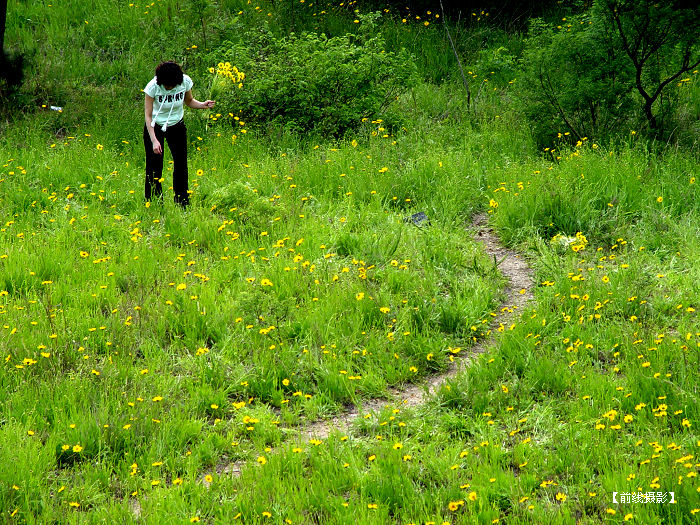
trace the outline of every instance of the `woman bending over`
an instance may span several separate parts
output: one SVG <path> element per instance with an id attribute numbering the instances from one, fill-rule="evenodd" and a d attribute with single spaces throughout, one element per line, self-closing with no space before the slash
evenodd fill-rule
<path id="1" fill-rule="evenodd" d="M 155 71 L 155 77 L 144 87 L 145 99 L 145 112 L 144 141 L 146 157 L 145 197 L 148 202 L 153 197 L 162 198 L 163 145 L 166 141 L 173 160 L 173 186 L 175 203 L 185 208 L 189 202 L 187 155 L 187 133 L 183 118 L 184 114 L 184 105 L 194 109 L 203 109 L 212 108 L 215 104 L 214 100 L 199 101 L 193 98 L 191 90 L 193 83 L 190 77 L 184 74 L 180 66 L 176 62 L 168 61 L 158 65 Z"/>

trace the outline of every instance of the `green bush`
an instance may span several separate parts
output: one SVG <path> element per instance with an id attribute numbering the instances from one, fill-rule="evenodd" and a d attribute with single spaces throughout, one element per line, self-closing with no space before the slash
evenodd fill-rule
<path id="1" fill-rule="evenodd" d="M 227 42 L 211 55 L 219 61 L 227 61 L 245 73 L 244 87 L 240 90 L 234 82 L 224 83 L 215 81 L 212 96 L 216 97 L 221 112 L 229 112 L 260 124 L 281 125 L 293 131 L 302 132 L 314 131 L 322 134 L 338 136 L 360 124 L 363 118 L 376 118 L 406 89 L 417 80 L 417 68 L 407 51 L 387 52 L 384 40 L 379 34 L 373 35 L 378 14 L 359 15 L 359 32 L 330 38 L 322 34 L 309 33 L 293 34 L 286 37 L 276 37 L 266 31 L 249 32 L 236 42 Z"/>
<path id="2" fill-rule="evenodd" d="M 626 58 L 608 42 L 604 28 L 587 16 L 566 18 L 556 26 L 549 25 L 538 19 L 532 21 L 522 60 L 523 72 L 517 83 L 521 110 L 531 125 L 535 139 L 541 144 L 551 145 L 558 133 L 565 133 L 576 141 L 587 137 L 598 140 L 607 138 L 633 116 L 633 72 Z"/>
<path id="3" fill-rule="evenodd" d="M 607 35 L 607 46 L 611 49 L 619 49 L 633 72 L 636 103 L 643 116 L 641 121 L 651 137 L 668 141 L 670 132 L 683 123 L 681 104 L 682 90 L 677 90 L 684 84 L 678 82 L 695 70 L 700 64 L 700 5 L 696 2 L 680 2 L 673 0 L 640 1 L 636 0 L 595 0 L 591 12 Z"/>

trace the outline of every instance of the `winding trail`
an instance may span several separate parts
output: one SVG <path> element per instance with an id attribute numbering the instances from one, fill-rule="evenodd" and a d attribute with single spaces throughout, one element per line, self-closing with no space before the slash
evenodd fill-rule
<path id="1" fill-rule="evenodd" d="M 520 309 L 533 298 L 533 272 L 521 255 L 503 246 L 496 234 L 488 224 L 488 215 L 483 212 L 474 217 L 471 223 L 475 239 L 483 245 L 485 253 L 496 261 L 500 261 L 498 268 L 508 282 L 505 289 L 506 298 L 492 319 L 489 336 L 476 344 L 465 357 L 455 360 L 447 371 L 430 377 L 422 384 L 390 389 L 390 399 L 373 399 L 363 402 L 361 408 L 355 407 L 333 418 L 311 422 L 302 429 L 296 439 L 303 443 L 313 439 L 323 440 L 328 437 L 333 430 L 348 430 L 354 421 L 364 413 L 377 412 L 389 405 L 408 407 L 414 407 L 424 404 L 430 396 L 444 383 L 458 374 L 477 355 L 483 352 L 494 343 L 499 332 L 493 329 L 501 324 L 506 325 L 516 316 L 516 310 Z"/>
<path id="2" fill-rule="evenodd" d="M 505 289 L 506 298 L 500 306 L 491 321 L 489 335 L 470 348 L 470 352 L 463 357 L 455 360 L 446 372 L 429 377 L 423 384 L 390 389 L 389 399 L 372 399 L 364 401 L 360 407 L 353 407 L 341 414 L 329 419 L 312 421 L 301 427 L 293 430 L 299 433 L 290 438 L 290 442 L 308 443 L 311 439 L 325 440 L 334 430 L 348 431 L 356 419 L 367 413 L 380 411 L 387 406 L 416 407 L 424 404 L 433 393 L 444 383 L 455 376 L 477 356 L 495 343 L 500 332 L 494 328 L 511 323 L 522 307 L 533 298 L 533 272 L 522 255 L 503 246 L 493 229 L 488 224 L 488 214 L 480 213 L 473 218 L 470 227 L 476 240 L 481 243 L 486 254 L 498 264 L 498 268 L 508 282 Z M 239 477 L 245 460 L 218 466 L 217 472 Z"/>

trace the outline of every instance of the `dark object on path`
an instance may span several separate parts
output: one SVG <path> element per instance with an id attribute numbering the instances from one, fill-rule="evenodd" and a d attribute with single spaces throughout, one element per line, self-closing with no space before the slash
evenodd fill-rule
<path id="1" fill-rule="evenodd" d="M 430 226 L 430 220 L 424 212 L 419 212 L 414 214 L 409 217 L 404 218 L 404 222 L 409 222 L 413 223 L 416 227 Z"/>

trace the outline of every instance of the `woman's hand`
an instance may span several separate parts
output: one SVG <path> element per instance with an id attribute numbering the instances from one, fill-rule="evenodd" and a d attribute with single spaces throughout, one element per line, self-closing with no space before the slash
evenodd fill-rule
<path id="1" fill-rule="evenodd" d="M 161 144 L 157 139 L 153 141 L 152 140 L 153 150 L 154 154 L 159 155 L 163 154 L 163 149 Z"/>
<path id="2" fill-rule="evenodd" d="M 191 90 L 188 90 L 185 94 L 184 103 L 189 107 L 195 109 L 209 109 L 214 107 L 215 101 L 211 100 L 207 100 L 203 102 L 194 99 Z"/>

